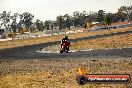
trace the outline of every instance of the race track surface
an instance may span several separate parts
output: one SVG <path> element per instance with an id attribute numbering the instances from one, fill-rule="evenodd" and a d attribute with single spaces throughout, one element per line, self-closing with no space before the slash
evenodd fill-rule
<path id="1" fill-rule="evenodd" d="M 64 54 L 56 53 L 40 53 L 34 52 L 37 50 L 41 49 L 41 48 L 53 45 L 58 44 L 61 42 L 59 41 L 55 41 L 57 42 L 52 42 L 44 43 L 33 45 L 24 46 L 15 48 L 7 49 L 1 49 L 0 52 L 0 60 L 9 59 L 44 59 L 57 58 L 61 59 L 68 58 L 85 58 L 87 57 L 91 58 L 96 57 L 120 57 L 127 58 L 132 57 L 132 48 L 115 49 L 105 50 L 99 50 L 87 51 L 83 51 L 68 53 L 62 53 Z M 121 32 L 109 34 L 99 35 L 87 37 L 75 39 L 72 39 L 69 41 L 74 42 L 84 40 L 96 39 L 97 38 L 106 37 L 110 36 L 119 35 L 123 34 L 132 33 L 132 31 L 129 31 L 125 32 Z"/>

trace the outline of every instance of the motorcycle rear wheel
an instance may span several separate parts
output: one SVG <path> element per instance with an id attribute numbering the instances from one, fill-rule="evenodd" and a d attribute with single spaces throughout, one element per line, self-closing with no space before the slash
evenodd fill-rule
<path id="1" fill-rule="evenodd" d="M 60 53 L 63 53 L 62 49 L 61 51 L 60 49 Z"/>

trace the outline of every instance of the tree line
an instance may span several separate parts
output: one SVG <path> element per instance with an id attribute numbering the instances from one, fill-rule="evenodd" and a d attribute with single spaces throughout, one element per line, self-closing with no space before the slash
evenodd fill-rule
<path id="1" fill-rule="evenodd" d="M 34 31 L 42 31 L 47 30 L 60 29 L 58 30 L 65 29 L 71 29 L 71 25 L 72 26 L 76 28 L 79 27 L 85 27 L 86 29 L 86 23 L 97 22 L 99 22 L 101 24 L 107 24 L 109 25 L 114 22 L 132 21 L 132 6 L 121 6 L 116 13 L 108 13 L 103 10 L 99 10 L 98 12 L 89 12 L 89 13 L 85 11 L 81 12 L 77 11 L 73 12 L 73 16 L 68 15 L 68 14 L 57 16 L 55 21 L 49 20 L 43 21 L 39 19 L 38 19 L 34 22 L 33 23 L 34 16 L 33 14 L 26 12 L 25 12 L 21 14 L 15 13 L 12 15 L 11 16 L 11 11 L 7 12 L 8 11 L 2 11 L 4 12 L 0 13 L 0 28 L 4 27 L 5 28 L 11 33 L 15 33 L 16 31 L 20 31 L 24 29 L 22 28 L 26 28 L 26 29 L 31 32 Z"/>

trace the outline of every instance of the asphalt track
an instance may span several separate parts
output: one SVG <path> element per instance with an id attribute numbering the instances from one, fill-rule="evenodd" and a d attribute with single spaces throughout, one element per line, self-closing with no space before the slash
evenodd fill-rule
<path id="1" fill-rule="evenodd" d="M 50 46 L 57 44 L 60 44 L 60 41 L 55 41 L 57 42 L 51 42 L 38 44 L 25 46 L 17 47 L 18 48 L 2 49 L 0 51 L 0 60 L 11 59 L 44 59 L 57 58 L 61 59 L 70 58 L 85 58 L 90 57 L 88 58 L 101 57 L 120 57 L 127 58 L 132 57 L 132 48 L 115 49 L 105 50 L 99 50 L 87 51 L 83 51 L 68 53 L 62 53 L 64 54 L 56 53 L 39 53 L 35 52 L 35 51 L 45 47 Z M 84 40 L 89 40 L 99 38 L 111 36 L 124 34 L 131 33 L 132 33 L 132 31 L 128 31 L 126 32 L 121 32 L 109 34 L 99 35 L 86 37 L 82 38 L 72 39 L 69 41 L 74 42 Z"/>

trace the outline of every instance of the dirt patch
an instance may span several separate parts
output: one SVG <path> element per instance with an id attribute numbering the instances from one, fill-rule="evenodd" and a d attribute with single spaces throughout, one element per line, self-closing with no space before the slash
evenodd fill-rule
<path id="1" fill-rule="evenodd" d="M 132 87 L 132 83 L 127 84 L 88 84 L 81 86 L 80 86 L 77 84 L 75 79 L 77 74 L 77 70 L 80 65 L 82 65 L 85 67 L 86 67 L 88 75 L 89 74 L 128 74 L 132 75 L 132 61 L 130 60 L 116 60 L 116 58 L 114 58 L 111 60 L 109 60 L 109 58 L 98 59 L 94 58 L 87 58 L 73 59 L 69 58 L 69 59 L 62 60 L 58 59 L 50 60 L 40 60 L 36 59 L 32 60 L 6 60 L 0 61 L 0 74 L 0 87 L 3 88 L 50 88 L 81 88 L 79 87 L 86 88 L 112 88 L 130 88 Z"/>
<path id="2" fill-rule="evenodd" d="M 58 43 L 57 45 L 49 46 L 42 49 L 41 51 L 50 51 L 55 52 L 60 50 L 60 45 Z"/>
<path id="3" fill-rule="evenodd" d="M 85 40 L 76 42 L 71 45 L 70 49 L 108 49 L 123 48 L 132 47 L 132 34 L 125 34 L 123 35 L 117 35 L 108 37 L 95 39 L 89 40 Z"/>

